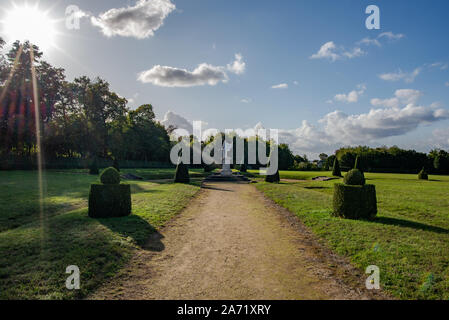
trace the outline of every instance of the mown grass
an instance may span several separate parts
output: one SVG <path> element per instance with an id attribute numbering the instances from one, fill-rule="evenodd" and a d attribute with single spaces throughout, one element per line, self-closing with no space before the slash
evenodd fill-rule
<path id="1" fill-rule="evenodd" d="M 333 185 L 341 179 L 324 182 L 316 182 L 309 179 L 316 176 L 322 176 L 324 172 L 293 172 L 288 175 L 281 173 L 281 177 L 302 177 L 295 182 L 290 181 L 277 184 L 258 183 L 257 187 L 276 202 L 293 212 L 316 234 L 328 245 L 338 253 L 346 256 L 363 271 L 369 265 L 378 265 L 381 272 L 381 285 L 385 290 L 402 299 L 449 299 L 449 176 L 430 176 L 431 181 L 419 181 L 416 175 L 390 174 L 366 174 L 367 182 L 376 185 L 379 209 L 378 218 L 374 222 L 347 220 L 331 217 Z"/>
<path id="2" fill-rule="evenodd" d="M 69 172 L 46 172 L 45 177 L 45 190 L 44 215 L 39 214 L 39 197 L 36 172 L 0 172 L 0 299 L 71 299 L 84 297 L 119 270 L 130 257 L 135 249 L 144 244 L 148 237 L 183 208 L 199 189 L 199 182 L 188 185 L 167 183 L 163 184 L 127 181 L 132 185 L 133 214 L 129 217 L 110 219 L 92 219 L 87 216 L 87 198 L 90 183 L 97 181 L 98 177 Z M 68 276 L 65 271 L 68 265 L 77 265 L 81 270 L 81 290 L 70 291 L 65 288 L 65 281 Z M 159 250 L 164 247 L 161 242 L 154 250 Z"/>

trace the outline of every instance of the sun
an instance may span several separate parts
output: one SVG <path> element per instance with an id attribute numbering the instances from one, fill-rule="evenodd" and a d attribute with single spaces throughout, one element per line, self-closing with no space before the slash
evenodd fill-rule
<path id="1" fill-rule="evenodd" d="M 7 42 L 12 42 L 18 40 L 22 42 L 28 41 L 37 46 L 43 50 L 48 49 L 55 45 L 56 32 L 55 21 L 51 19 L 46 11 L 39 9 L 37 5 L 32 6 L 26 5 L 20 6 L 13 5 L 12 9 L 5 12 L 5 17 L 0 22 L 2 24 L 1 35 L 5 37 Z"/>

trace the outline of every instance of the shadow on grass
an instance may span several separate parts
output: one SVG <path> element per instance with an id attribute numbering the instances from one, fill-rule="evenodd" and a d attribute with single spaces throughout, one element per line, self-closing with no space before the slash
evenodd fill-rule
<path id="1" fill-rule="evenodd" d="M 165 237 L 157 231 L 154 227 L 145 220 L 136 215 L 131 215 L 127 217 L 103 219 L 97 219 L 100 223 L 112 231 L 119 234 L 123 237 L 130 238 L 138 245 L 144 249 L 158 252 L 163 251 L 165 247 L 161 240 Z"/>
<path id="2" fill-rule="evenodd" d="M 424 224 L 417 222 L 406 220 L 394 218 L 386 217 L 377 217 L 376 219 L 371 222 L 383 224 L 410 228 L 442 234 L 449 234 L 449 230 L 442 228 L 434 226 Z"/>
<path id="3" fill-rule="evenodd" d="M 317 189 L 329 189 L 329 187 L 317 186 L 306 186 L 303 188 L 308 189 L 312 189 L 310 190 Z"/>
<path id="4" fill-rule="evenodd" d="M 214 190 L 221 191 L 230 192 L 234 192 L 231 190 L 225 189 L 223 188 L 215 187 L 207 185 L 203 185 L 202 188 L 203 189 Z"/>
<path id="5" fill-rule="evenodd" d="M 152 188 L 144 188 L 141 186 L 137 184 L 131 184 L 131 188 L 132 194 L 147 193 L 154 193 L 161 192 L 160 190 Z"/>

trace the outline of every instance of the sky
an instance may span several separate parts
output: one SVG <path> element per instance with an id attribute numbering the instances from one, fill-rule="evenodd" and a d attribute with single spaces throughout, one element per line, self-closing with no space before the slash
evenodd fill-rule
<path id="1" fill-rule="evenodd" d="M 449 149 L 449 44 L 447 40 L 449 3 L 445 0 L 423 1 L 365 1 L 343 0 L 315 1 L 151 0 L 129 1 L 110 0 L 106 1 L 69 0 L 50 1 L 40 0 L 39 8 L 48 12 L 47 19 L 52 20 L 57 33 L 52 42 L 44 51 L 44 58 L 54 65 L 65 68 L 69 80 L 84 75 L 107 79 L 114 91 L 128 99 L 130 109 L 149 102 L 153 105 L 157 118 L 164 123 L 188 129 L 193 121 L 202 121 L 205 128 L 230 129 L 264 128 L 279 129 L 280 142 L 287 142 L 295 153 L 315 158 L 322 152 L 331 154 L 340 147 L 349 145 L 396 146 L 427 152 L 433 148 Z M 8 30 L 5 24 L 14 6 L 23 8 L 25 1 L 2 1 L 0 13 L 0 35 L 8 40 Z M 372 3 L 380 9 L 380 29 L 367 29 L 365 22 L 369 15 L 364 12 Z M 79 29 L 66 27 L 66 8 L 75 4 L 80 10 Z M 28 0 L 29 5 L 36 3 Z"/>

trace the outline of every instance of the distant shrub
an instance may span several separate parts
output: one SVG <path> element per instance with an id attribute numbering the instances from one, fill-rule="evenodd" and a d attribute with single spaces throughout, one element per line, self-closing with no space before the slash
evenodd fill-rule
<path id="1" fill-rule="evenodd" d="M 428 180 L 428 175 L 424 167 L 423 167 L 421 171 L 420 171 L 418 175 L 418 179 L 423 180 Z"/>
<path id="2" fill-rule="evenodd" d="M 104 184 L 111 185 L 120 184 L 120 175 L 118 171 L 114 168 L 113 167 L 109 167 L 102 172 L 100 176 L 100 181 Z"/>
<path id="3" fill-rule="evenodd" d="M 89 174 L 92 175 L 98 175 L 99 173 L 98 162 L 96 156 L 92 161 L 89 168 Z"/>
<path id="4" fill-rule="evenodd" d="M 358 169 L 352 169 L 345 175 L 344 179 L 344 183 L 348 185 L 365 185 L 365 178 L 363 172 L 362 172 Z"/>
<path id="5" fill-rule="evenodd" d="M 337 177 L 341 177 L 342 176 L 339 162 L 337 158 L 336 157 L 334 161 L 332 175 Z"/>
<path id="6" fill-rule="evenodd" d="M 189 183 L 190 181 L 190 179 L 188 169 L 186 165 L 181 161 L 179 161 L 179 162 L 176 169 L 174 181 L 176 183 Z"/>
<path id="7" fill-rule="evenodd" d="M 204 168 L 204 172 L 206 172 L 206 173 L 214 171 L 217 167 L 215 164 L 210 164 L 212 165 L 205 165 Z"/>
<path id="8" fill-rule="evenodd" d="M 362 219 L 373 220 L 377 214 L 377 202 L 375 186 L 373 185 L 356 185 L 334 184 L 333 211 L 332 215 L 339 217 L 350 219 Z"/>
<path id="9" fill-rule="evenodd" d="M 247 165 L 245 164 L 241 164 L 239 168 L 239 171 L 245 173 L 247 172 Z"/>

